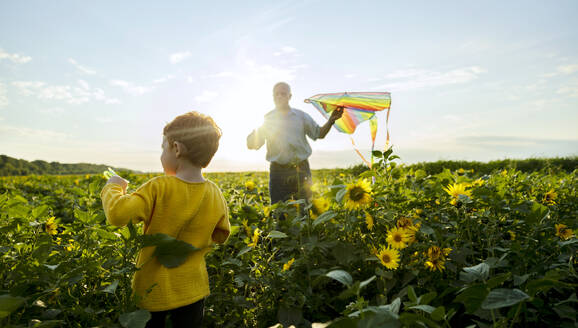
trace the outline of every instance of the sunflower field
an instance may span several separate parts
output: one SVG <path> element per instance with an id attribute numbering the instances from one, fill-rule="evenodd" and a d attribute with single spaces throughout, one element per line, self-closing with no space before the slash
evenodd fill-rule
<path id="1" fill-rule="evenodd" d="M 577 261 L 578 172 L 546 167 L 535 172 L 522 172 L 513 167 L 504 167 L 482 174 L 466 169 L 447 169 L 433 174 L 414 166 L 396 165 L 396 156 L 389 151 L 374 153 L 378 159 L 371 170 L 319 170 L 313 172 L 312 201 L 296 200 L 274 205 L 269 204 L 267 173 L 207 173 L 208 178 L 220 186 L 229 205 L 232 233 L 226 244 L 217 246 L 206 256 L 212 292 L 205 302 L 205 326 L 211 327 L 474 327 L 577 327 Z M 134 262 L 137 252 L 145 245 L 139 225 L 120 228 L 107 225 L 99 195 L 106 181 L 102 175 L 0 177 L 0 327 L 143 327 L 151 314 L 137 307 L 131 292 L 131 276 L 137 269 Z M 154 176 L 118 172 L 130 181 L 129 192 Z M 187 255 L 175 248 L 172 259 Z"/>

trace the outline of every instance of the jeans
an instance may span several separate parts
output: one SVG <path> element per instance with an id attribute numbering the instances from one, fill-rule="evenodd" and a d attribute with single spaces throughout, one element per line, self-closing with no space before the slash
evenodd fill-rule
<path id="1" fill-rule="evenodd" d="M 269 187 L 271 202 L 273 204 L 293 198 L 298 199 L 308 199 L 312 197 L 311 186 L 311 173 L 308 161 L 306 160 L 294 165 L 284 165 L 273 162 L 270 164 Z"/>
<path id="2" fill-rule="evenodd" d="M 164 328 L 167 315 L 171 321 L 173 328 L 185 328 L 201 327 L 204 314 L 204 298 L 195 303 L 174 309 L 165 311 L 151 312 L 151 319 L 146 323 L 146 328 Z"/>

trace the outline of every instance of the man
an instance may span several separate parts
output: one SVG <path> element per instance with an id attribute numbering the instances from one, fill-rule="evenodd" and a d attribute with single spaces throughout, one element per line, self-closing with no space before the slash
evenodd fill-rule
<path id="1" fill-rule="evenodd" d="M 267 143 L 267 153 L 266 158 L 270 163 L 269 187 L 271 200 L 271 204 L 287 200 L 293 197 L 299 199 L 309 199 L 311 195 L 311 174 L 308 159 L 312 151 L 306 137 L 307 136 L 313 140 L 322 139 L 326 136 L 332 125 L 343 115 L 343 108 L 335 109 L 326 123 L 320 127 L 307 113 L 289 106 L 289 101 L 292 97 L 290 86 L 284 82 L 278 82 L 273 89 L 273 97 L 276 108 L 265 115 L 263 125 L 247 136 L 247 148 L 257 150 Z"/>

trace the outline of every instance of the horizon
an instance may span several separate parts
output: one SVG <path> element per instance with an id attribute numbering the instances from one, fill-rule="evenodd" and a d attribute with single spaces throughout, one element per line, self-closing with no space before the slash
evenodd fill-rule
<path id="1" fill-rule="evenodd" d="M 319 93 L 350 91 L 390 91 L 392 100 L 388 126 L 394 151 L 405 164 L 443 160 L 488 161 L 506 159 L 569 157 L 578 155 L 578 21 L 578 1 L 549 2 L 530 1 L 467 3 L 456 1 L 441 4 L 424 1 L 409 3 L 366 2 L 358 4 L 314 0 L 210 4 L 178 2 L 166 7 L 153 1 L 118 3 L 110 2 L 86 3 L 4 2 L 0 8 L 0 152 L 19 159 L 66 163 L 98 163 L 145 172 L 163 172 L 159 161 L 163 126 L 179 114 L 193 109 L 213 117 L 223 131 L 220 147 L 206 172 L 268 171 L 264 147 L 257 151 L 247 150 L 244 138 L 263 122 L 263 115 L 273 109 L 272 88 L 277 81 L 289 82 L 293 94 L 290 105 L 307 113 L 321 126 L 325 121 L 322 115 L 303 100 Z M 310 141 L 313 152 L 310 161 L 312 169 L 346 167 L 362 163 L 352 148 L 349 136 L 332 128 L 324 140 Z M 368 123 L 361 123 L 352 137 L 367 159 L 370 155 L 371 141 Z M 384 150 L 386 135 L 386 112 L 377 113 L 379 125 L 375 150 Z"/>
<path id="2" fill-rule="evenodd" d="M 489 164 L 493 162 L 506 161 L 510 160 L 514 161 L 537 160 L 541 160 L 572 159 L 578 158 L 578 155 L 572 155 L 568 156 L 548 157 L 507 158 L 495 159 L 484 161 L 479 161 L 473 160 L 469 161 L 461 160 L 454 160 L 440 159 L 433 161 L 418 161 L 409 163 L 407 162 L 401 161 L 401 158 L 395 160 L 398 165 L 409 166 L 416 164 L 420 164 L 433 163 L 445 161 L 454 162 L 463 162 Z M 136 174 L 164 174 L 164 171 L 141 171 L 125 167 L 114 167 L 111 165 L 104 163 L 97 163 L 79 162 L 69 163 L 54 161 L 59 164 L 64 165 L 84 165 L 107 166 L 115 169 L 116 170 L 126 170 L 134 172 Z M 268 173 L 268 169 L 256 170 L 252 169 L 242 170 L 241 169 L 235 170 L 220 171 L 220 170 L 210 170 L 202 169 L 203 173 L 211 174 L 212 173 Z M 316 168 L 312 168 L 311 171 L 320 170 L 348 169 L 360 165 L 367 166 L 361 159 L 359 162 L 343 167 L 334 167 L 330 168 L 324 167 Z M 24 160 L 29 162 L 40 161 L 51 163 L 42 159 L 27 160 L 19 158 L 15 158 L 5 154 L 0 154 L 0 156 L 7 156 L 16 160 Z M 393 156 L 396 153 L 392 153 Z"/>

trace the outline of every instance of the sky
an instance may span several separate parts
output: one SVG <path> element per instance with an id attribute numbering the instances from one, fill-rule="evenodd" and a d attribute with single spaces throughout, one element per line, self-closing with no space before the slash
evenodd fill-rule
<path id="1" fill-rule="evenodd" d="M 288 82 L 292 89 L 291 106 L 305 111 L 320 125 L 325 123 L 323 116 L 303 100 L 318 93 L 353 91 L 390 91 L 392 100 L 388 126 L 394 151 L 404 163 L 443 160 L 469 160 L 486 161 L 511 158 L 578 156 L 578 1 L 300 1 L 62 1 L 0 1 L 0 153 L 20 159 L 102 164 L 150 172 L 162 172 L 160 159 L 163 126 L 178 115 L 193 110 L 212 116 L 223 131 L 220 147 L 207 171 L 241 171 L 268 170 L 264 147 L 257 151 L 246 148 L 246 135 L 263 123 L 263 115 L 273 109 L 272 86 L 278 81 Z M 372 144 L 367 121 L 351 136 L 332 129 L 324 140 L 309 141 L 314 151 L 310 159 L 312 169 L 346 167 L 361 163 L 352 146 L 350 137 L 367 157 Z M 386 113 L 379 112 L 376 150 L 385 148 Z"/>

